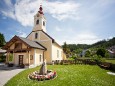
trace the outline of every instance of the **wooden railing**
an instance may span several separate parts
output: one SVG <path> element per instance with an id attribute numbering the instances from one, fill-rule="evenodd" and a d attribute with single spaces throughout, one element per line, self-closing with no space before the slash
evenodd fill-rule
<path id="1" fill-rule="evenodd" d="M 115 64 L 110 63 L 106 62 L 97 62 L 92 59 L 76 59 L 74 60 L 58 60 L 54 61 L 54 65 L 55 64 L 59 65 L 57 64 L 64 65 L 69 65 L 76 64 L 74 65 L 78 64 L 82 64 L 81 65 L 83 64 L 88 65 L 97 65 L 102 68 L 110 70 L 115 71 Z"/>
<path id="2" fill-rule="evenodd" d="M 83 64 L 96 65 L 96 62 L 91 59 L 77 59 L 75 60 L 58 60 L 54 61 L 54 64 L 62 64 L 60 65 L 66 64 L 64 65 L 73 64 Z"/>

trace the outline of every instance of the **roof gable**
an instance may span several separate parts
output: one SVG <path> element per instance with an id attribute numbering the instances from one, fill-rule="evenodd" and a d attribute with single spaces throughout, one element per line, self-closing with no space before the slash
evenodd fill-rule
<path id="1" fill-rule="evenodd" d="M 17 41 L 17 40 L 22 42 L 23 43 L 27 46 L 33 48 L 41 49 L 42 50 L 46 50 L 46 48 L 39 44 L 35 42 L 28 39 L 16 36 L 14 36 L 10 41 L 6 43 L 6 45 L 2 48 L 4 49 L 8 49 L 8 47 L 10 47 L 13 43 Z"/>
<path id="2" fill-rule="evenodd" d="M 52 40 L 52 44 L 53 43 L 57 45 L 61 48 L 62 48 L 52 37 L 42 30 L 37 30 L 37 31 L 41 31 L 42 32 Z M 34 31 L 32 31 L 26 38 L 33 32 L 36 32 Z"/>

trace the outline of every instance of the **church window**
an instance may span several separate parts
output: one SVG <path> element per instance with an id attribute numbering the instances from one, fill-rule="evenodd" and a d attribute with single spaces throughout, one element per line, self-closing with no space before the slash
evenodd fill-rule
<path id="1" fill-rule="evenodd" d="M 35 33 L 35 39 L 37 39 L 38 35 L 38 33 Z"/>
<path id="2" fill-rule="evenodd" d="M 57 50 L 57 58 L 59 58 L 59 50 Z"/>
<path id="3" fill-rule="evenodd" d="M 33 60 L 33 55 L 30 55 L 30 60 Z"/>
<path id="4" fill-rule="evenodd" d="M 36 24 L 39 24 L 39 20 L 38 21 L 37 19 Z"/>
<path id="5" fill-rule="evenodd" d="M 42 55 L 40 55 L 40 63 L 42 59 Z"/>
<path id="6" fill-rule="evenodd" d="M 45 26 L 45 22 L 43 20 L 43 26 Z"/>

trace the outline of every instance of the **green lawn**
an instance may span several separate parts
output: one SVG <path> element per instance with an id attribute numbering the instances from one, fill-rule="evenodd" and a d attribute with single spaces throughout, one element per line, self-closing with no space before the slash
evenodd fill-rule
<path id="1" fill-rule="evenodd" d="M 115 64 L 115 60 L 104 60 L 107 62 Z"/>
<path id="2" fill-rule="evenodd" d="M 39 67 L 34 68 L 32 69 L 28 69 L 23 71 L 14 77 L 10 80 L 9 81 L 5 86 L 115 86 L 115 76 L 111 75 L 109 75 L 107 74 L 108 70 L 101 69 L 101 68 L 97 66 L 83 65 L 50 65 L 49 64 L 48 69 L 55 70 L 57 71 L 58 76 L 54 80 L 42 81 L 39 82 L 39 81 L 28 80 L 27 75 L 28 77 L 28 74 L 34 71 L 39 69 Z"/>

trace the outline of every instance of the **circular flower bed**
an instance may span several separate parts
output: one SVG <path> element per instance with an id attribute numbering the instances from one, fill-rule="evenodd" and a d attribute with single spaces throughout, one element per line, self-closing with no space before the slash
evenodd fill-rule
<path id="1" fill-rule="evenodd" d="M 36 80 L 40 81 L 53 79 L 57 76 L 57 74 L 55 70 L 54 72 L 50 70 L 51 71 L 47 71 L 47 74 L 43 75 L 39 75 L 39 71 L 36 71 L 28 75 L 28 78 L 32 80 Z"/>

